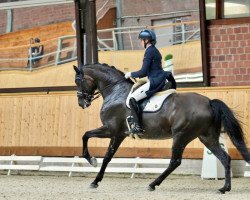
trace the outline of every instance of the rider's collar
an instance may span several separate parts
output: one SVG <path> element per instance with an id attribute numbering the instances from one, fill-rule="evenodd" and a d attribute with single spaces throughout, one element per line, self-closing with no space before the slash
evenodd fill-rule
<path id="1" fill-rule="evenodd" d="M 145 50 L 148 50 L 146 49 L 152 45 L 153 44 L 149 43 L 148 43 Z"/>

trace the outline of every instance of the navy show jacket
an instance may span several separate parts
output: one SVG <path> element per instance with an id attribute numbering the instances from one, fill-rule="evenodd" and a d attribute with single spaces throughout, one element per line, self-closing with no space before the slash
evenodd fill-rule
<path id="1" fill-rule="evenodd" d="M 153 45 L 150 45 L 146 50 L 144 56 L 142 68 L 138 71 L 130 73 L 133 78 L 142 78 L 147 76 L 150 82 L 150 86 L 149 91 L 146 92 L 147 97 L 151 96 L 155 93 L 159 91 L 164 87 L 165 83 L 165 81 L 169 75 L 172 75 L 171 72 L 165 72 L 162 68 L 162 57 L 158 49 Z"/>

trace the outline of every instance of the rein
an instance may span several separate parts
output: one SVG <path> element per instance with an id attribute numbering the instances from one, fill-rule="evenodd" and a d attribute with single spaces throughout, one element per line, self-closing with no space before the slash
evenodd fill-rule
<path id="1" fill-rule="evenodd" d="M 126 80 L 125 78 L 122 79 L 117 81 L 111 84 L 109 84 L 101 90 L 98 91 L 98 93 L 100 93 L 112 86 L 116 86 L 115 85 Z"/>
<path id="2" fill-rule="evenodd" d="M 114 86 L 117 84 L 122 82 L 126 80 L 125 78 L 120 80 L 119 80 L 114 83 L 110 84 L 109 84 L 101 90 L 99 90 L 92 95 L 94 98 L 92 98 L 91 102 L 100 97 L 102 92 L 109 88 L 109 87 Z M 95 97 L 93 96 L 98 95 Z"/>
<path id="3" fill-rule="evenodd" d="M 114 86 L 117 84 L 122 82 L 126 80 L 124 77 L 123 79 L 119 80 L 114 83 L 109 84 L 103 88 L 104 89 L 99 90 L 93 94 L 91 95 L 90 95 L 85 91 L 84 90 L 80 92 L 78 90 L 77 92 L 77 96 L 82 98 L 85 99 L 86 99 L 90 102 L 92 102 L 100 97 L 102 92 L 109 88 L 109 87 Z M 82 78 L 78 77 L 75 79 L 79 79 L 82 80 L 80 79 Z"/>

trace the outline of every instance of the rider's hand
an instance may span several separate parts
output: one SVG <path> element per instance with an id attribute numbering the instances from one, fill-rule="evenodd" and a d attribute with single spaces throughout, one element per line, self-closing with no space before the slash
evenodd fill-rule
<path id="1" fill-rule="evenodd" d="M 127 79 L 131 77 L 131 72 L 127 72 L 125 75 L 126 80 Z"/>

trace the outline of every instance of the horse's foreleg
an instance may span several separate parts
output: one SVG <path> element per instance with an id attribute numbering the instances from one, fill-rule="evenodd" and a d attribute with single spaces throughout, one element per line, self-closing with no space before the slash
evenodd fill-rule
<path id="1" fill-rule="evenodd" d="M 82 138 L 83 144 L 83 157 L 86 158 L 89 163 L 95 167 L 97 166 L 97 163 L 96 158 L 90 156 L 88 149 L 88 140 L 93 137 L 102 138 L 111 138 L 111 135 L 109 131 L 106 126 L 105 126 L 100 127 L 100 128 L 89 131 L 88 131 L 84 134 Z"/>
<path id="2" fill-rule="evenodd" d="M 97 188 L 98 186 L 98 182 L 100 182 L 103 178 L 103 176 L 105 172 L 106 168 L 108 164 L 111 160 L 114 155 L 122 142 L 125 138 L 126 137 L 112 137 L 106 154 L 103 160 L 103 162 L 100 170 L 95 179 L 91 184 L 90 187 L 93 188 Z"/>

